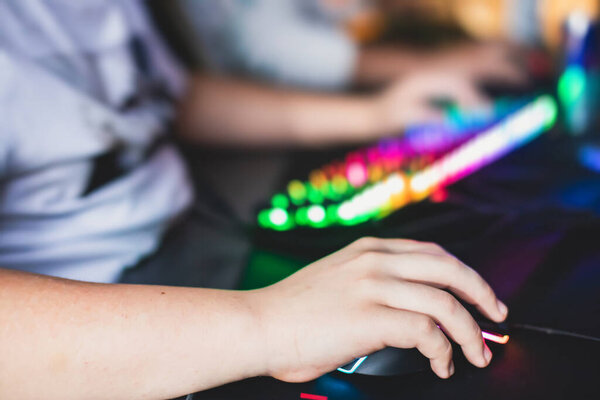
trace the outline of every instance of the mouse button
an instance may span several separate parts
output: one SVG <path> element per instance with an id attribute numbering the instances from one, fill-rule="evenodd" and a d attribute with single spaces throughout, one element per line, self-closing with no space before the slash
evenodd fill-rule
<path id="1" fill-rule="evenodd" d="M 426 370 L 429 366 L 429 360 L 416 349 L 406 349 L 386 348 L 372 354 L 357 368 L 356 372 L 367 375 L 376 375 L 385 376 L 405 374 Z"/>

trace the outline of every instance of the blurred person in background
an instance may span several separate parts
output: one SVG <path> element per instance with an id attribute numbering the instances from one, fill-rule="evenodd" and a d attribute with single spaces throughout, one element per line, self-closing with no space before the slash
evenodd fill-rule
<path id="1" fill-rule="evenodd" d="M 202 106 L 193 113 L 183 112 L 199 130 L 193 137 L 202 141 L 202 131 L 221 131 L 224 139 L 233 133 L 238 143 L 316 146 L 359 143 L 402 132 L 407 127 L 423 123 L 440 123 L 444 121 L 444 111 L 434 105 L 433 100 L 441 99 L 449 101 L 465 109 L 486 108 L 489 100 L 478 86 L 482 81 L 491 80 L 516 85 L 523 83 L 526 75 L 507 46 L 492 44 L 465 44 L 441 49 L 432 53 L 404 47 L 384 45 L 363 47 L 349 32 L 367 38 L 371 35 L 369 25 L 378 23 L 369 1 L 341 1 L 259 0 L 248 2 L 239 0 L 205 1 L 181 0 L 179 9 L 171 7 L 167 11 L 180 29 L 177 40 L 188 44 L 187 50 L 211 72 L 194 81 L 201 96 L 194 100 Z M 364 94 L 351 94 L 346 91 L 356 85 L 377 89 Z M 247 122 L 247 115 L 254 115 L 254 123 Z"/>
<path id="2" fill-rule="evenodd" d="M 286 119 L 272 120 L 261 118 L 260 132 L 287 133 L 278 139 L 279 144 L 294 143 L 313 146 L 330 144 L 332 138 L 339 143 L 356 143 L 398 133 L 407 127 L 421 123 L 438 123 L 444 120 L 443 111 L 433 105 L 431 99 L 448 100 L 465 109 L 485 108 L 489 101 L 481 89 L 482 82 L 517 87 L 526 82 L 528 61 L 517 47 L 543 44 L 554 50 L 557 46 L 563 21 L 571 11 L 578 10 L 592 16 L 598 14 L 598 3 L 593 0 L 577 0 L 572 2 L 492 0 L 479 1 L 407 0 L 345 0 L 339 1 L 317 0 L 226 0 L 217 2 L 202 0 L 179 0 L 180 11 L 175 10 L 175 19 L 185 32 L 179 38 L 188 42 L 187 50 L 213 73 L 195 81 L 203 87 L 205 112 L 196 114 L 196 126 L 203 130 L 236 131 L 242 144 L 246 135 L 259 135 L 252 125 L 235 123 L 244 120 L 243 114 L 261 115 L 261 110 L 268 108 Z M 385 29 L 385 25 L 399 15 L 406 21 L 414 16 L 430 21 L 456 24 L 474 37 L 476 41 L 449 44 L 425 51 L 406 44 L 379 44 L 376 39 Z M 217 126 L 222 117 L 216 98 L 229 105 L 229 124 Z M 349 94 L 348 90 L 356 86 L 376 89 L 363 96 Z M 300 138 L 311 138 L 308 143 Z"/>
<path id="3" fill-rule="evenodd" d="M 385 118 L 427 120 L 425 113 L 414 115 L 422 100 L 443 89 L 451 94 L 462 87 L 451 80 L 407 79 L 400 87 L 374 97 L 323 95 L 266 90 L 259 86 L 208 80 L 199 72 L 186 73 L 176 63 L 149 21 L 141 1 L 119 0 L 7 0 L 0 3 L 0 320 L 0 397 L 15 399 L 124 398 L 157 399 L 170 398 L 252 376 L 267 375 L 290 381 L 311 380 L 363 354 L 369 354 L 385 346 L 417 348 L 431 360 L 431 368 L 443 379 L 454 374 L 451 345 L 436 323 L 442 324 L 474 366 L 487 367 L 492 356 L 474 319 L 452 295 L 438 288 L 447 287 L 495 321 L 504 321 L 508 311 L 477 273 L 434 244 L 403 240 L 363 239 L 267 288 L 250 291 L 215 290 L 190 286 L 210 286 L 202 252 L 211 252 L 193 240 L 185 255 L 178 251 L 167 252 L 157 267 L 166 273 L 143 280 L 144 269 L 156 259 L 159 246 L 194 221 L 190 208 L 204 188 L 196 191 L 185 162 L 174 144 L 175 134 L 191 142 L 234 146 L 313 145 L 366 141 L 395 129 Z M 178 287 L 140 284 L 150 282 L 164 285 L 183 265 L 189 266 Z M 216 260 L 215 274 L 228 268 L 227 260 Z M 234 252 L 230 241 L 212 243 Z M 338 301 L 349 292 L 357 293 L 350 301 Z"/>
<path id="4" fill-rule="evenodd" d="M 212 71 L 236 75 L 244 75 L 283 85 L 322 90 L 346 89 L 355 84 L 368 85 L 389 83 L 404 75 L 421 71 L 425 68 L 446 74 L 450 78 L 458 74 L 471 85 L 487 78 L 495 78 L 511 82 L 523 80 L 523 72 L 514 61 L 508 47 L 490 43 L 449 46 L 437 51 L 422 51 L 406 45 L 362 45 L 362 42 L 374 42 L 384 29 L 385 9 L 379 3 L 363 0 L 330 1 L 326 0 L 259 0 L 248 2 L 241 0 L 227 0 L 219 2 L 188 0 L 179 0 L 182 7 L 182 22 L 187 18 L 197 39 L 191 47 L 196 59 L 202 59 Z M 399 5 L 404 5 L 403 13 L 422 13 L 429 8 L 419 2 L 399 1 L 392 7 L 397 13 Z"/>

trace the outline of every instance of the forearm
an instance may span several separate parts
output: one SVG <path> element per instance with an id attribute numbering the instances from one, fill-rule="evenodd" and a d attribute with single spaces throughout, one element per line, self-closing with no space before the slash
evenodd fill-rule
<path id="1" fill-rule="evenodd" d="M 262 146 L 323 146 L 333 144 L 359 143 L 381 135 L 381 123 L 374 99 L 367 96 L 349 96 L 302 92 L 289 89 L 284 90 L 264 85 L 217 77 L 196 76 L 193 80 L 187 95 L 182 103 L 178 120 L 181 134 L 188 140 L 215 145 Z"/>
<path id="2" fill-rule="evenodd" d="M 253 311 L 242 296 L 252 296 L 251 292 L 239 292 L 154 286 L 92 284 L 8 271 L 0 269 L 0 317 L 0 398 L 94 399 L 165 399 L 263 373 L 260 357 L 258 331 Z"/>
<path id="3" fill-rule="evenodd" d="M 361 50 L 355 74 L 355 79 L 358 83 L 370 85 L 373 84 L 383 84 L 394 80 L 403 75 L 427 66 L 428 62 L 426 55 L 414 50 L 397 46 L 377 46 L 373 47 L 367 47 Z"/>

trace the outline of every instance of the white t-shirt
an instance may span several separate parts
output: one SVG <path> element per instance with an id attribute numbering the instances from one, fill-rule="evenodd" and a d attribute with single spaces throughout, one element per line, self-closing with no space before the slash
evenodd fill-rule
<path id="1" fill-rule="evenodd" d="M 189 20 L 198 39 L 195 47 L 200 47 L 202 58 L 209 68 L 222 72 L 247 74 L 277 83 L 316 89 L 341 89 L 350 83 L 356 66 L 358 49 L 356 44 L 338 24 L 317 13 L 316 0 L 178 0 L 185 14 Z"/>
<path id="2" fill-rule="evenodd" d="M 164 231 L 189 205 L 193 196 L 185 167 L 176 150 L 169 144 L 156 145 L 171 112 L 170 104 L 151 90 L 142 90 L 163 83 L 167 91 L 176 96 L 184 86 L 182 75 L 151 28 L 139 2 L 130 0 L 3 0 L 0 4 L 0 267 L 17 269 L 87 281 L 114 282 L 125 267 L 133 265 L 156 248 Z M 90 191 L 89 185 L 98 157 L 118 148 L 121 173 Z"/>

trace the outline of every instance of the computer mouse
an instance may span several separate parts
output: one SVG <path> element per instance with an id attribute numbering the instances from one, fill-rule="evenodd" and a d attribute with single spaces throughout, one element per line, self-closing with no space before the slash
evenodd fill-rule
<path id="1" fill-rule="evenodd" d="M 355 374 L 379 376 L 391 376 L 404 375 L 424 371 L 430 368 L 430 364 L 429 359 L 424 356 L 415 348 L 409 349 L 403 349 L 387 347 L 383 349 L 364 357 L 358 358 L 347 364 L 337 369 L 337 371 L 347 374 Z M 493 332 L 486 330 L 482 331 L 483 338 L 487 341 L 491 341 L 500 344 L 504 344 L 508 342 L 509 338 L 508 331 L 505 324 L 493 324 L 479 323 L 482 327 L 492 326 L 495 328 Z M 453 342 L 453 349 L 455 353 L 460 352 L 459 347 Z"/>
<path id="2" fill-rule="evenodd" d="M 385 376 L 404 375 L 423 371 L 428 369 L 430 365 L 430 361 L 416 349 L 403 349 L 388 347 L 366 356 L 356 359 L 350 363 L 339 368 L 338 371 L 348 374 L 357 374 L 379 376 Z"/>

